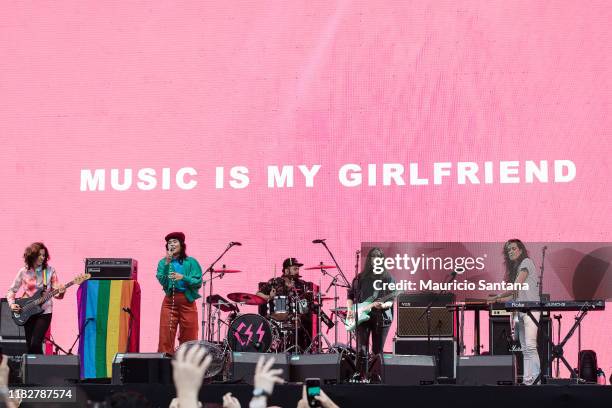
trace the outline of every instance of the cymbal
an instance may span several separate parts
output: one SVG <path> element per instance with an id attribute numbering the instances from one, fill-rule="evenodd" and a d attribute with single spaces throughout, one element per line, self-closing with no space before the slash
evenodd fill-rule
<path id="1" fill-rule="evenodd" d="M 304 268 L 304 270 L 310 270 L 327 269 L 336 269 L 336 266 L 332 265 L 318 265 L 316 266 Z"/>
<path id="2" fill-rule="evenodd" d="M 265 299 L 255 294 L 244 293 L 238 292 L 228 294 L 229 299 L 235 302 L 243 303 L 249 305 L 261 305 L 266 303 Z"/>
<path id="3" fill-rule="evenodd" d="M 216 269 L 211 272 L 218 273 L 237 273 L 242 272 L 241 270 L 229 269 Z"/>

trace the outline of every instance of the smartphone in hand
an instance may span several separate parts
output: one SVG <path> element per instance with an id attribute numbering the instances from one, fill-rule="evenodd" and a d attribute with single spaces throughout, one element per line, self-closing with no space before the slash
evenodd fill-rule
<path id="1" fill-rule="evenodd" d="M 308 404 L 311 407 L 321 407 L 320 402 L 313 397 L 319 396 L 321 391 L 321 382 L 319 378 L 308 378 L 305 380 L 307 396 Z"/>

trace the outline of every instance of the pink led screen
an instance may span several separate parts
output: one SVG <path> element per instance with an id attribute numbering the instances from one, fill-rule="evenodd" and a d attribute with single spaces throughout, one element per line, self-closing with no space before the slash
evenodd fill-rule
<path id="1" fill-rule="evenodd" d="M 215 282 L 215 291 L 224 296 L 231 292 L 257 292 L 257 283 L 279 274 L 283 259 L 293 255 L 308 266 L 331 261 L 322 246 L 310 242 L 323 237 L 347 274 L 353 275 L 356 252 L 363 242 L 500 242 L 515 236 L 529 242 L 612 242 L 611 134 L 612 10 L 607 2 L 457 1 L 366 1 L 256 2 L 180 1 L 14 2 L 5 2 L 0 18 L 0 240 L 4 261 L 0 282 L 3 294 L 21 266 L 24 247 L 35 240 L 45 241 L 62 282 L 82 272 L 84 257 L 128 257 L 138 259 L 142 296 L 141 351 L 156 351 L 162 291 L 154 276 L 157 261 L 164 255 L 164 234 L 173 231 L 185 231 L 189 253 L 206 266 L 232 241 L 242 241 L 220 263 L 244 271 Z M 589 314 L 582 329 L 584 347 L 595 347 L 602 369 L 612 371 L 612 356 L 604 346 L 612 331 L 611 310 Z M 52 325 L 55 341 L 69 347 L 77 333 L 76 290 L 71 290 L 63 301 L 56 301 Z M 319 284 L 319 271 L 304 272 L 305 278 Z M 565 351 L 574 365 L 576 345 Z"/>

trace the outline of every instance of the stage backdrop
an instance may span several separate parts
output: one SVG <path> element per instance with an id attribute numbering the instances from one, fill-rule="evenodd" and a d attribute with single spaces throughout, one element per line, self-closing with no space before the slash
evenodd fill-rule
<path id="1" fill-rule="evenodd" d="M 7 288 L 21 264 L 24 247 L 33 241 L 45 241 L 62 282 L 82 272 L 84 257 L 131 257 L 139 260 L 139 280 L 142 290 L 141 351 L 156 351 L 161 290 L 154 276 L 156 263 L 164 254 L 164 234 L 177 230 L 187 233 L 188 252 L 206 266 L 232 241 L 240 241 L 220 263 L 244 271 L 214 283 L 220 295 L 234 291 L 255 292 L 258 282 L 279 274 L 283 259 L 293 255 L 308 266 L 331 260 L 323 247 L 310 241 L 324 237 L 346 274 L 354 274 L 355 254 L 362 242 L 503 241 L 514 236 L 530 242 L 612 241 L 611 135 L 612 11 L 607 2 L 457 1 L 314 1 L 301 4 L 243 1 L 144 1 L 50 1 L 5 3 L 0 18 L 0 192 L 0 242 L 4 259 L 0 287 Z M 590 315 L 583 327 L 583 348 L 596 348 L 603 370 L 612 372 L 612 355 L 598 345 L 612 333 L 611 313 Z M 76 290 L 72 290 L 54 307 L 54 337 L 67 347 L 77 335 Z M 571 342 L 565 355 L 575 364 L 575 346 Z M 319 282 L 319 272 L 304 272 L 305 279 Z"/>

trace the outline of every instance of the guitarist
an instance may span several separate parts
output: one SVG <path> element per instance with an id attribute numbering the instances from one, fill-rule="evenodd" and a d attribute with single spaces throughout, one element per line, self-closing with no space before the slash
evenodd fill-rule
<path id="1" fill-rule="evenodd" d="M 383 302 L 375 301 L 370 314 L 370 319 L 356 327 L 358 347 L 357 368 L 360 371 L 356 374 L 357 380 L 366 380 L 367 362 L 370 334 L 372 339 L 372 355 L 381 355 L 389 329 L 393 319 L 393 300 Z M 354 302 L 362 302 L 367 300 L 376 300 L 392 292 L 388 291 L 378 291 L 374 289 L 374 281 L 380 280 L 384 283 L 395 282 L 386 269 L 380 274 L 374 274 L 373 258 L 383 258 L 384 254 L 380 248 L 374 247 L 369 252 L 362 271 L 353 281 L 347 295 L 347 319 L 354 319 Z M 374 383 L 381 382 L 380 365 L 376 364 L 370 375 L 369 380 Z"/>
<path id="2" fill-rule="evenodd" d="M 47 247 L 41 242 L 34 242 L 25 249 L 24 256 L 25 266 L 20 269 L 6 295 L 8 303 L 12 310 L 18 312 L 21 307 L 15 303 L 15 296 L 23 288 L 25 298 L 34 295 L 39 289 L 50 290 L 59 289 L 59 293 L 55 297 L 59 299 L 63 298 L 65 290 L 64 285 L 59 284 L 58 278 L 54 268 L 47 263 L 50 257 Z M 52 297 L 41 306 L 43 310 L 42 314 L 35 315 L 31 316 L 25 324 L 25 332 L 28 354 L 43 354 L 42 343 L 44 339 L 51 322 L 52 314 Z"/>

